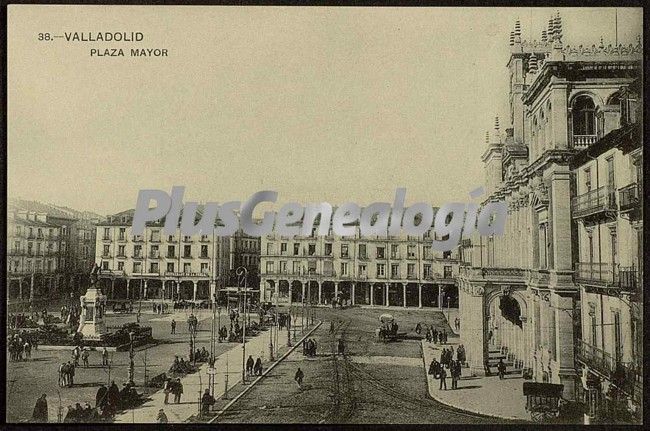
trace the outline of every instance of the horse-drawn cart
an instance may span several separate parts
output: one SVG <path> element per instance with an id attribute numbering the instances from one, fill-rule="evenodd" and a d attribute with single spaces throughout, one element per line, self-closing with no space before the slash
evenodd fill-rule
<path id="1" fill-rule="evenodd" d="M 556 418 L 559 412 L 559 403 L 562 395 L 563 385 L 557 384 L 530 382 L 523 382 L 523 394 L 527 397 L 526 410 L 530 412 L 532 421 L 541 422 Z"/>

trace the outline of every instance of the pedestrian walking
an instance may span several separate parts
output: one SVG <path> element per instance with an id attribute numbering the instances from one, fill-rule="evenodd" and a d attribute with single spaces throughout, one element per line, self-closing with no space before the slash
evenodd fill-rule
<path id="1" fill-rule="evenodd" d="M 177 378 L 174 385 L 174 401 L 176 404 L 180 403 L 183 392 L 183 386 L 180 380 L 180 378 Z"/>
<path id="2" fill-rule="evenodd" d="M 500 359 L 497 367 L 499 378 L 499 379 L 503 380 L 506 370 L 506 366 L 502 359 Z"/>
<path id="3" fill-rule="evenodd" d="M 59 367 L 59 373 L 58 384 L 61 388 L 62 387 L 66 385 L 65 378 L 66 365 L 65 363 L 61 363 Z"/>
<path id="4" fill-rule="evenodd" d="M 84 350 L 82 354 L 82 360 L 84 368 L 88 368 L 89 364 L 89 352 L 86 350 Z"/>
<path id="5" fill-rule="evenodd" d="M 32 421 L 38 423 L 48 423 L 48 406 L 46 398 L 46 394 L 42 394 L 40 398 L 36 402 L 33 412 Z"/>
<path id="6" fill-rule="evenodd" d="M 25 358 L 27 359 L 31 359 L 31 346 L 29 342 L 27 340 L 24 344 L 23 349 L 25 353 Z"/>
<path id="7" fill-rule="evenodd" d="M 171 334 L 175 334 L 176 328 L 176 321 L 173 319 L 172 318 L 171 325 Z"/>
<path id="8" fill-rule="evenodd" d="M 443 367 L 441 367 L 439 371 L 439 376 L 440 384 L 439 389 L 442 390 L 444 385 L 444 390 L 447 390 L 446 379 L 447 374 L 445 368 Z"/>
<path id="9" fill-rule="evenodd" d="M 251 355 L 249 355 L 249 357 L 246 362 L 246 375 L 248 376 L 252 375 L 254 366 L 254 361 Z"/>
<path id="10" fill-rule="evenodd" d="M 102 354 L 102 366 L 108 366 L 108 352 L 106 347 L 103 347 Z"/>
<path id="11" fill-rule="evenodd" d="M 164 395 L 165 393 L 164 404 L 168 404 L 169 395 L 172 390 L 172 382 L 170 378 L 167 378 L 165 381 L 163 391 Z"/>
<path id="12" fill-rule="evenodd" d="M 209 389 L 206 389 L 202 397 L 201 402 L 201 411 L 202 415 L 207 416 L 209 413 L 210 407 L 215 404 L 216 401 L 214 397 L 210 394 Z"/>
<path id="13" fill-rule="evenodd" d="M 299 367 L 296 372 L 294 378 L 294 379 L 297 383 L 299 388 L 302 389 L 302 383 L 304 376 L 304 375 L 303 371 Z"/>
<path id="14" fill-rule="evenodd" d="M 68 362 L 68 374 L 69 382 L 68 387 L 73 387 L 74 383 L 75 367 L 76 366 L 72 363 Z"/>
<path id="15" fill-rule="evenodd" d="M 168 419 L 164 411 L 164 409 L 160 409 L 157 416 L 157 423 L 165 424 L 168 423 Z"/>
<path id="16" fill-rule="evenodd" d="M 256 360 L 254 367 L 254 374 L 257 376 L 261 376 L 262 374 L 262 363 L 261 358 L 258 357 Z"/>

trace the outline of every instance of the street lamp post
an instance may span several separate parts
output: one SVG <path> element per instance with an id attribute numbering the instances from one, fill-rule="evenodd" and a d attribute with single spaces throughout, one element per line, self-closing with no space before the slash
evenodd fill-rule
<path id="1" fill-rule="evenodd" d="M 242 383 L 245 384 L 246 382 L 246 371 L 245 367 L 246 363 L 246 308 L 247 284 L 247 277 L 248 271 L 245 266 L 240 266 L 242 267 L 237 268 L 236 273 L 239 277 L 239 287 L 241 287 L 242 281 L 244 285 L 243 300 L 243 313 L 244 313 L 242 321 L 242 376 Z"/>
<path id="2" fill-rule="evenodd" d="M 134 332 L 130 330 L 129 335 L 130 342 L 129 355 L 129 361 L 130 359 L 129 365 L 128 376 L 127 381 L 128 379 L 128 384 L 133 385 L 134 385 L 134 349 L 133 340 Z"/>

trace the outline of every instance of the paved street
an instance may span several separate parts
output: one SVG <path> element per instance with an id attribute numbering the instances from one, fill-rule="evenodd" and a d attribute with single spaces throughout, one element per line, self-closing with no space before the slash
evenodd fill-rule
<path id="1" fill-rule="evenodd" d="M 395 342 L 384 343 L 374 339 L 374 330 L 378 325 L 378 317 L 387 310 L 375 309 L 360 309 L 336 310 L 320 308 L 315 315 L 325 323 L 313 334 L 318 344 L 318 355 L 314 358 L 303 357 L 301 348 L 297 349 L 275 368 L 222 416 L 216 420 L 220 423 L 363 423 L 488 423 L 489 419 L 483 416 L 464 412 L 448 407 L 430 398 L 427 393 L 427 387 L 419 335 L 413 331 L 417 322 L 425 322 L 450 331 L 441 312 L 430 311 L 390 309 L 400 327 L 399 332 L 406 332 L 406 338 Z M 339 337 L 345 341 L 346 353 L 342 356 L 331 355 Z M 293 379 L 299 366 L 306 377 L 301 390 Z M 336 323 L 335 335 L 329 333 L 331 321 Z"/>

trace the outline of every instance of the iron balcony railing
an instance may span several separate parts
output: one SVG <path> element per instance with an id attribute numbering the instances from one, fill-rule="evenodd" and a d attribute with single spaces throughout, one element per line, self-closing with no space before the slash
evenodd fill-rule
<path id="1" fill-rule="evenodd" d="M 627 267 L 622 267 L 618 264 L 604 263 L 597 262 L 593 263 L 577 262 L 575 266 L 574 276 L 576 281 L 580 283 L 621 289 L 622 291 L 631 292 L 637 291 L 640 281 L 640 275 L 637 267 L 633 266 Z"/>
<path id="2" fill-rule="evenodd" d="M 617 275 L 617 266 L 607 263 L 595 262 L 597 263 L 583 262 L 579 262 L 575 264 L 575 275 L 576 281 L 606 285 L 615 285 L 618 279 Z"/>
<path id="3" fill-rule="evenodd" d="M 594 135 L 573 135 L 573 144 L 574 148 L 581 149 L 586 148 L 595 143 L 598 139 L 598 135 L 592 134 Z"/>
<path id="4" fill-rule="evenodd" d="M 619 207 L 621 212 L 627 212 L 634 209 L 638 208 L 640 203 L 640 198 L 642 195 L 640 184 L 633 183 L 619 189 Z"/>
<path id="5" fill-rule="evenodd" d="M 628 394 L 633 395 L 637 386 L 637 382 L 641 381 L 642 366 L 633 362 L 624 362 L 609 353 L 582 340 L 577 340 L 575 347 L 575 353 L 576 359 L 610 380 L 618 387 Z"/>
<path id="6" fill-rule="evenodd" d="M 613 190 L 607 186 L 603 186 L 583 194 L 572 198 L 571 206 L 573 218 L 580 218 L 608 211 L 616 211 L 616 196 Z"/>

